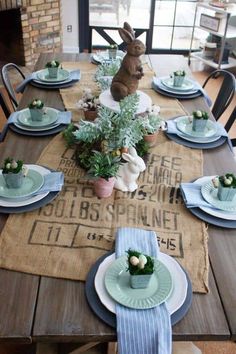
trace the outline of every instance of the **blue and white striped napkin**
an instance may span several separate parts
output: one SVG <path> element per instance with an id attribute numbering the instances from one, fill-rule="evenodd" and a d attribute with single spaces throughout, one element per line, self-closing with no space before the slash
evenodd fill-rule
<path id="1" fill-rule="evenodd" d="M 44 175 L 44 183 L 42 187 L 36 192 L 32 195 L 37 195 L 42 194 L 48 192 L 52 192 L 61 191 L 62 187 L 64 183 L 64 174 L 61 172 L 51 172 L 51 173 Z"/>
<path id="2" fill-rule="evenodd" d="M 34 72 L 28 76 L 16 87 L 15 91 L 18 93 L 22 93 L 27 85 L 29 83 L 33 80 L 38 79 L 37 74 L 37 72 Z M 70 72 L 70 76 L 69 81 L 67 80 L 64 82 L 59 82 L 58 83 L 59 86 L 61 83 L 62 88 L 65 82 L 68 83 L 68 82 L 73 83 L 74 83 L 80 80 L 81 76 L 81 74 L 80 70 L 75 70 Z M 48 87 L 46 84 L 45 87 Z M 42 83 L 43 85 L 43 82 Z"/>
<path id="3" fill-rule="evenodd" d="M 141 310 L 131 309 L 117 303 L 116 306 L 117 328 L 118 346 L 118 354 L 171 354 L 172 348 L 172 330 L 171 326 L 170 315 L 166 307 L 165 303 L 150 309 Z M 155 232 L 134 228 L 119 228 L 116 235 L 116 258 L 123 256 L 129 248 L 142 252 L 158 259 L 159 249 Z"/>
<path id="4" fill-rule="evenodd" d="M 201 190 L 202 184 L 196 183 L 181 183 L 180 186 L 181 193 L 187 208 L 192 208 L 201 206 L 202 207 L 207 207 L 213 209 L 217 209 L 209 203 L 205 201 L 203 197 L 202 198 Z"/>

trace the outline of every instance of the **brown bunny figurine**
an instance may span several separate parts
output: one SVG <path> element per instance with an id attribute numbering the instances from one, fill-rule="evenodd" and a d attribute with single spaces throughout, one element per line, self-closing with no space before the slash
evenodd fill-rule
<path id="1" fill-rule="evenodd" d="M 139 40 L 135 38 L 134 32 L 130 25 L 126 21 L 124 24 L 124 28 L 121 28 L 118 30 L 121 37 L 126 44 L 127 42 L 127 52 L 123 59 L 120 69 L 114 77 L 112 81 L 111 88 L 111 92 L 112 96 L 115 101 L 119 101 L 131 94 L 135 93 L 138 87 L 138 82 L 142 77 L 144 75 L 140 58 L 139 59 L 140 55 L 144 54 L 146 49 L 145 45 Z"/>

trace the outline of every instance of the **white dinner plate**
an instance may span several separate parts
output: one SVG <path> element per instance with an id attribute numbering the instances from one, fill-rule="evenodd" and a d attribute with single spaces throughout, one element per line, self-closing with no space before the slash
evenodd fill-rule
<path id="1" fill-rule="evenodd" d="M 170 272 L 172 276 L 173 284 L 172 290 L 169 296 L 166 301 L 167 308 L 171 314 L 178 310 L 184 302 L 186 297 L 188 284 L 185 273 L 181 268 L 179 264 L 175 260 L 175 259 L 161 252 L 160 251 L 158 259 L 167 267 Z M 99 267 L 96 274 L 95 279 L 95 288 L 99 298 L 103 305 L 110 311 L 116 313 L 115 305 L 116 303 L 108 293 L 105 287 L 105 275 L 106 271 L 110 265 L 114 262 L 115 258 L 115 253 L 110 256 L 106 257 Z"/>
<path id="2" fill-rule="evenodd" d="M 190 141 L 196 143 L 204 144 L 213 142 L 218 140 L 222 137 L 219 135 L 214 136 L 207 138 L 202 138 L 192 137 L 184 134 L 180 132 L 177 132 L 177 135 L 181 138 L 185 140 Z"/>
<path id="3" fill-rule="evenodd" d="M 96 62 L 101 63 L 105 61 L 107 62 L 111 62 L 112 61 L 109 57 L 108 51 L 101 51 L 103 52 L 95 53 L 92 55 L 92 60 L 93 58 Z M 125 54 L 125 53 L 121 51 L 117 51 L 117 54 L 116 59 L 114 59 L 112 60 L 117 60 L 117 59 L 122 60 Z"/>
<path id="4" fill-rule="evenodd" d="M 235 220 L 236 222 L 236 212 L 227 212 L 222 210 L 214 209 L 207 207 L 199 206 L 199 208 L 208 214 L 222 219 L 229 220 Z M 196 183 L 203 185 L 211 180 L 217 176 L 203 176 L 205 177 L 201 177 L 195 181 L 193 182 Z"/>
<path id="5" fill-rule="evenodd" d="M 30 112 L 29 108 L 24 109 L 19 111 L 17 118 L 19 124 L 30 128 L 35 128 L 39 129 L 49 127 L 56 124 L 56 122 L 58 119 L 58 115 L 59 111 L 53 108 L 48 107 L 44 107 L 43 112 L 44 112 L 43 117 L 41 121 L 32 121 Z"/>
<path id="6" fill-rule="evenodd" d="M 64 69 L 58 68 L 58 73 L 57 77 L 53 78 L 49 77 L 48 69 L 46 68 L 47 69 L 43 69 L 37 72 L 37 77 L 40 82 L 57 83 L 65 82 L 66 80 L 70 79 L 70 75 L 69 71 Z"/>
<path id="7" fill-rule="evenodd" d="M 60 125 L 60 123 L 56 123 L 50 126 L 46 127 L 37 128 L 33 128 L 21 125 L 21 124 L 14 122 L 13 124 L 17 127 L 23 130 L 35 132 L 45 131 L 53 129 Z"/>
<path id="8" fill-rule="evenodd" d="M 171 89 L 182 93 L 182 91 L 188 91 L 189 94 L 189 91 L 193 90 L 194 86 L 194 85 L 193 81 L 188 78 L 185 78 L 183 83 L 182 86 L 178 87 L 174 86 L 173 83 L 173 78 L 169 77 L 165 77 L 161 79 L 161 81 L 163 84 L 165 86 Z"/>
<path id="9" fill-rule="evenodd" d="M 18 207 L 28 205 L 36 202 L 44 198 L 49 192 L 45 192 L 45 193 L 30 197 L 22 199 L 16 199 L 12 200 L 4 198 L 0 198 L 0 206 L 5 207 Z M 34 170 L 38 172 L 43 176 L 50 173 L 51 172 L 47 169 L 41 166 L 30 164 L 26 164 L 25 166 L 29 169 Z"/>
<path id="10" fill-rule="evenodd" d="M 217 124 L 214 122 L 208 119 L 206 125 L 206 126 L 203 132 L 194 131 L 192 128 L 193 122 L 193 117 L 191 116 L 182 116 L 175 119 L 176 125 L 179 130 L 186 135 L 196 138 L 209 138 L 217 135 Z"/>
<path id="11" fill-rule="evenodd" d="M 204 199 L 210 204 L 214 207 L 228 212 L 236 212 L 236 197 L 231 201 L 222 201 L 218 199 L 217 195 L 218 191 L 216 187 L 215 189 L 211 181 L 208 182 L 201 186 L 201 192 Z"/>
<path id="12" fill-rule="evenodd" d="M 180 96 L 186 95 L 186 96 L 194 94 L 198 92 L 198 89 L 196 88 L 194 88 L 188 91 L 181 91 L 181 92 L 177 90 L 169 88 L 161 83 L 162 78 L 153 77 L 153 80 L 154 84 L 162 90 L 170 93 L 175 94 L 182 95 Z"/>

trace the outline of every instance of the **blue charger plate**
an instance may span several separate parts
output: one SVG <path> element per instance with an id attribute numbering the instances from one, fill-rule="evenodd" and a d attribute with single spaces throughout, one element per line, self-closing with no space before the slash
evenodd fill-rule
<path id="1" fill-rule="evenodd" d="M 95 289 L 94 282 L 95 277 L 99 266 L 105 258 L 111 255 L 115 251 L 112 251 L 99 258 L 91 268 L 87 276 L 85 287 L 85 292 L 88 303 L 91 308 L 96 315 L 107 324 L 112 327 L 116 329 L 116 315 L 108 310 L 101 302 L 99 298 Z M 171 316 L 171 322 L 172 326 L 178 322 L 185 316 L 189 309 L 191 305 L 192 301 L 192 287 L 190 279 L 187 273 L 183 269 L 186 275 L 188 286 L 186 298 L 182 306 L 175 312 Z"/>

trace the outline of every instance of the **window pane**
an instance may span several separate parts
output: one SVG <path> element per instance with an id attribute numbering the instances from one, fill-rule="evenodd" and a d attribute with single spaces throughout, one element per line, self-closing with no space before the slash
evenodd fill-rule
<path id="1" fill-rule="evenodd" d="M 190 48 L 190 44 L 192 32 L 192 28 L 176 27 L 175 26 L 173 40 L 172 49 L 188 49 Z"/>
<path id="2" fill-rule="evenodd" d="M 170 49 L 171 44 L 172 28 L 170 27 L 154 27 L 153 34 L 153 40 L 152 45 L 153 49 Z"/>
<path id="3" fill-rule="evenodd" d="M 193 26 L 195 10 L 196 3 L 194 2 L 178 1 L 177 3 L 176 14 L 175 25 L 184 26 Z"/>
<path id="4" fill-rule="evenodd" d="M 174 20 L 174 15 L 175 1 L 156 1 L 155 15 L 154 20 L 154 25 L 172 25 Z"/>
<path id="5" fill-rule="evenodd" d="M 149 28 L 150 14 L 150 8 L 151 0 L 93 0 L 89 0 L 89 22 L 90 26 L 111 27 L 123 27 L 123 23 L 126 21 L 134 28 Z"/>

